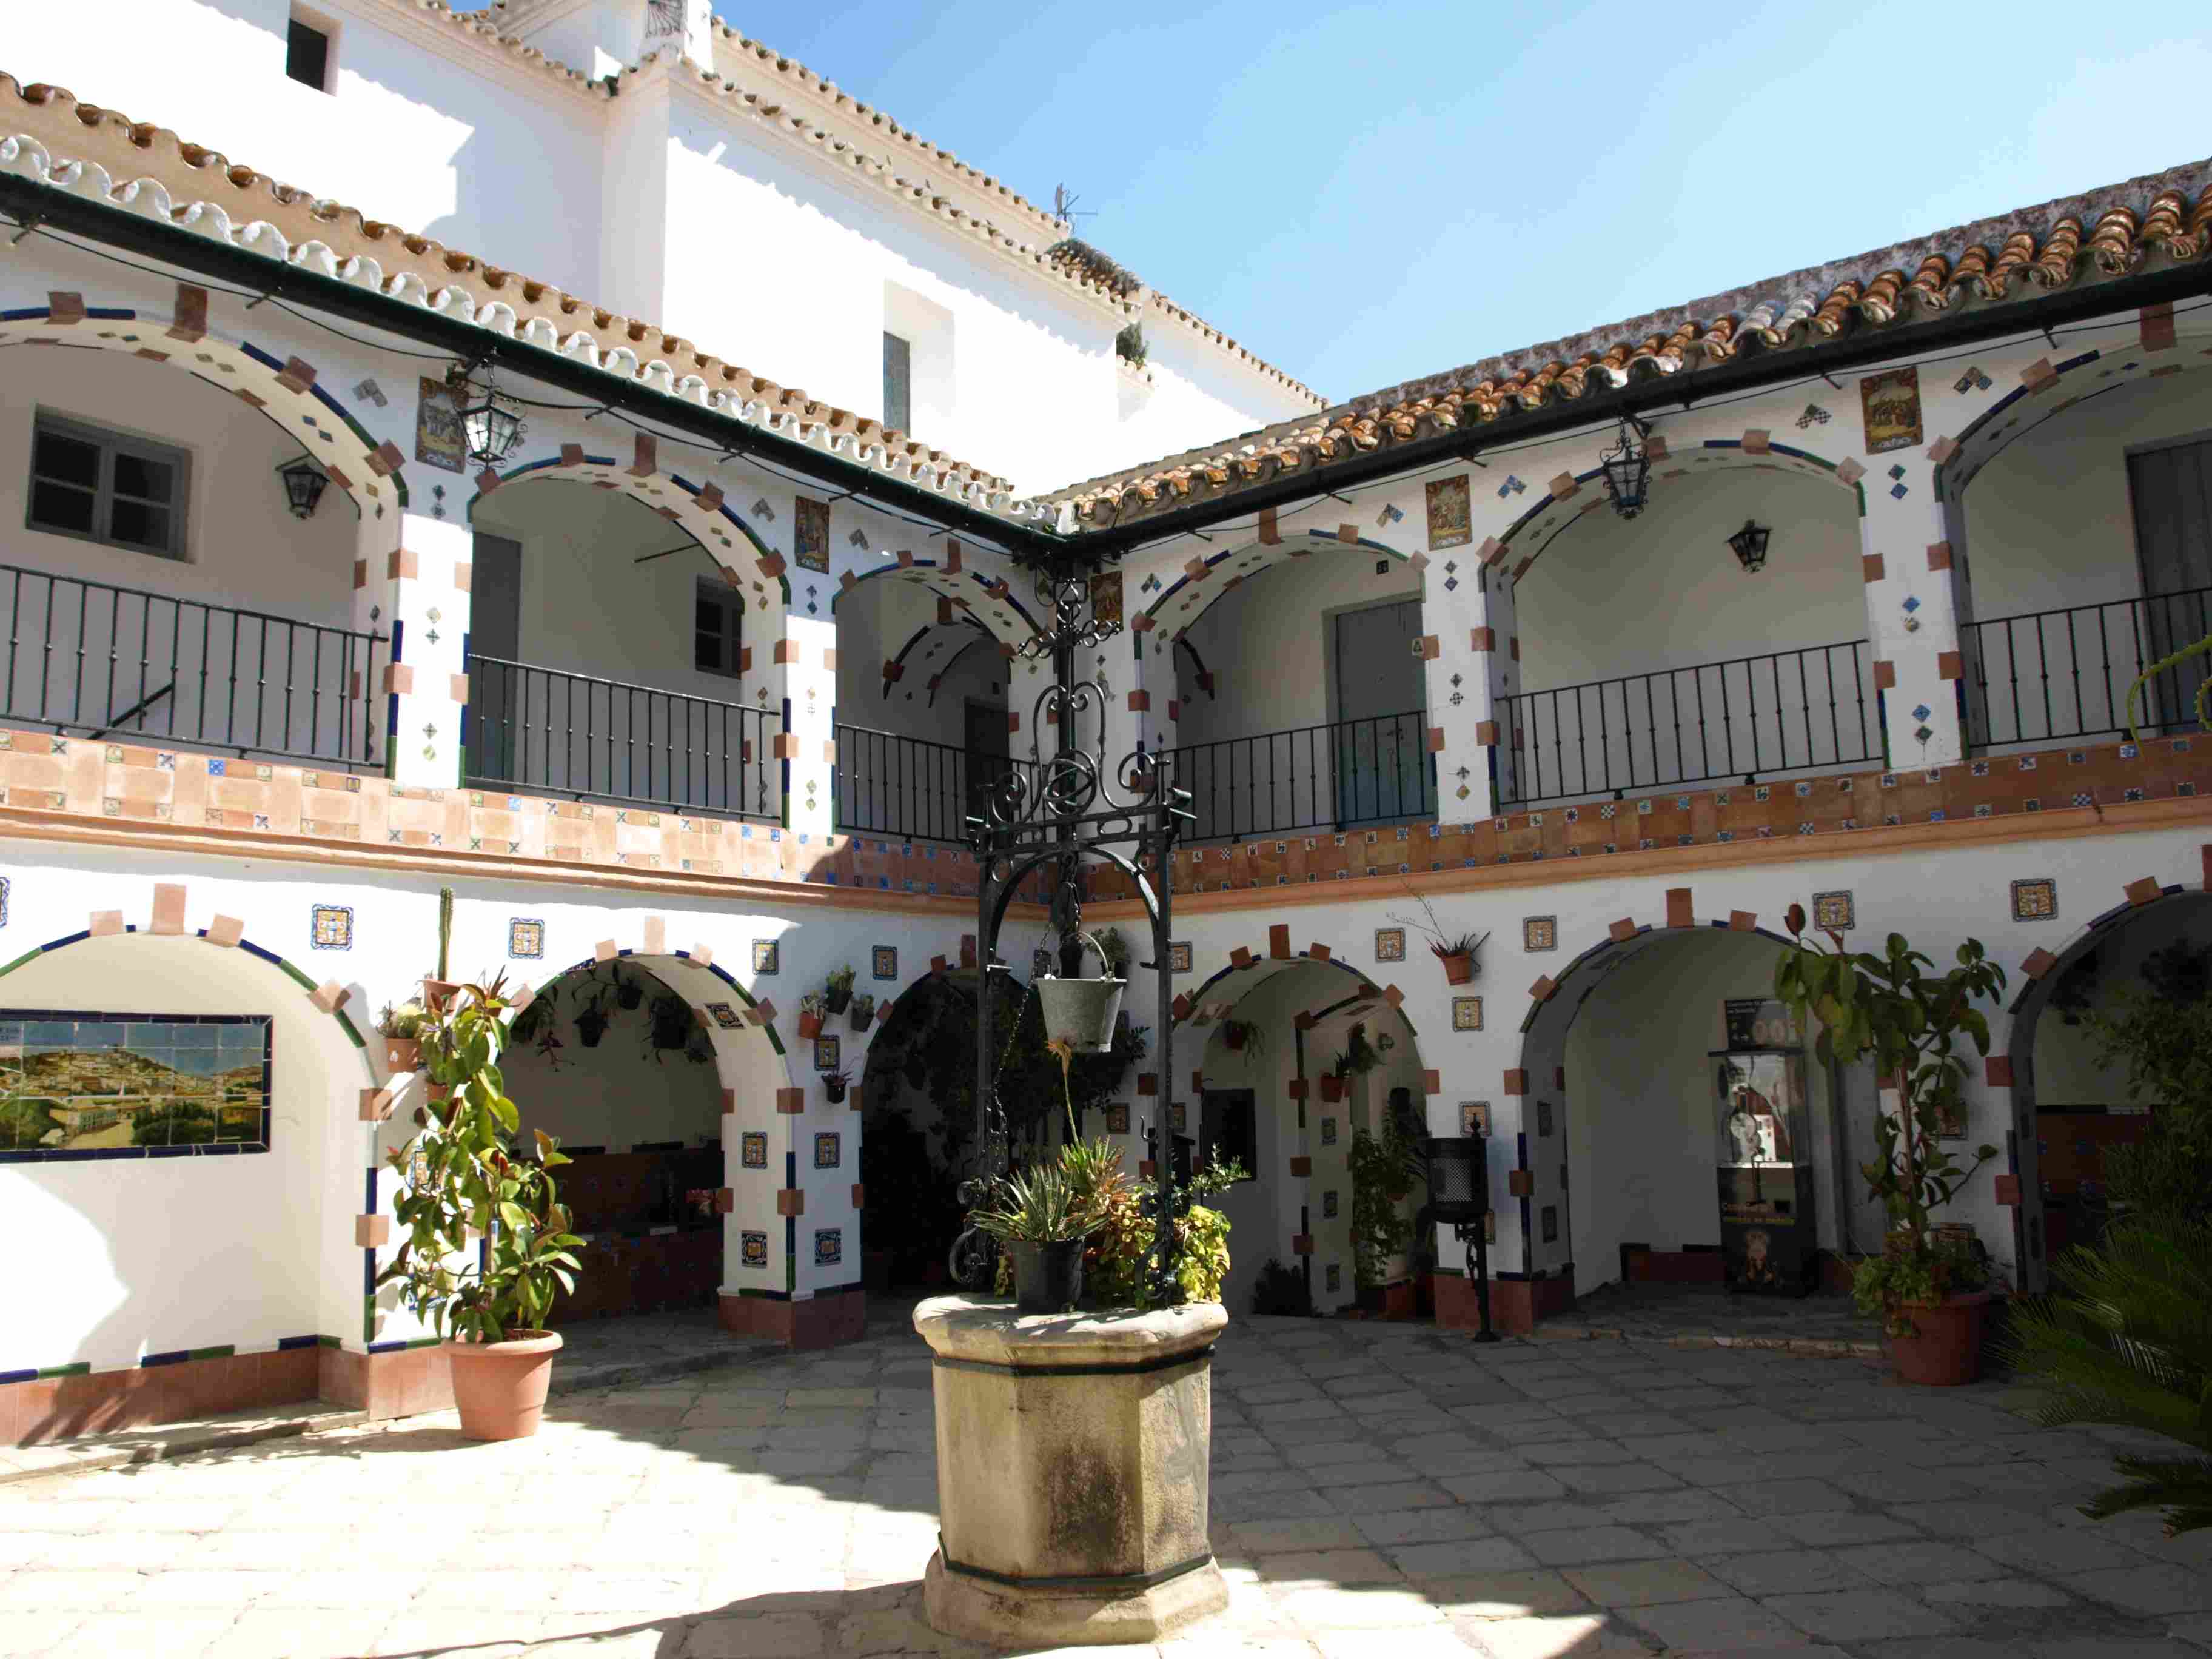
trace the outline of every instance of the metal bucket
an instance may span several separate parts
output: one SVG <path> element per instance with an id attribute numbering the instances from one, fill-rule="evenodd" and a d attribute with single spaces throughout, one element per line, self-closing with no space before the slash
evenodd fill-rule
<path id="1" fill-rule="evenodd" d="M 1078 1054 L 1103 1054 L 1111 1051 L 1125 980 L 1064 978 L 1047 975 L 1035 981 L 1048 1040 L 1066 1042 Z"/>

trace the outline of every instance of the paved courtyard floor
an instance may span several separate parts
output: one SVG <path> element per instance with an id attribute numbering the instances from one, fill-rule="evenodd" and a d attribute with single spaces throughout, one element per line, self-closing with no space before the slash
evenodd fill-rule
<path id="1" fill-rule="evenodd" d="M 1217 1355 L 1212 1500 L 1216 1549 L 1235 1598 L 1227 1615 L 1166 1645 L 1164 1655 L 1413 1659 L 1786 1650 L 1887 1659 L 2181 1659 L 2212 1653 L 2212 1541 L 2165 1540 L 2153 1520 L 2088 1523 L 2071 1507 L 2106 1478 L 2116 1436 L 2040 1431 L 2009 1412 L 2000 1384 L 1941 1392 L 1895 1388 L 1864 1360 L 1613 1340 L 1475 1345 L 1421 1326 L 1239 1319 Z M 862 1345 L 558 1397 L 539 1438 L 497 1447 L 463 1443 L 445 1415 L 0 1488 L 0 1654 L 238 1659 L 459 1655 L 471 1659 L 774 1659 L 973 1651 L 933 1634 L 919 1618 L 919 1577 L 934 1543 L 935 1490 L 927 1355 L 898 1309 L 885 1309 Z"/>

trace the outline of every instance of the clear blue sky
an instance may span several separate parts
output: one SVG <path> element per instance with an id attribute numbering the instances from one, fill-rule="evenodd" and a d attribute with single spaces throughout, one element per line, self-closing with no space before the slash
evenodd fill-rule
<path id="1" fill-rule="evenodd" d="M 1260 355 L 1335 398 L 2212 153 L 2212 40 L 2202 1 L 2111 0 L 2103 5 L 1913 3 L 1546 6 L 1426 0 L 1356 5 L 1247 0 L 1169 8 L 1001 0 L 768 0 L 743 7 L 716 0 L 732 27 L 790 56 L 1042 205 L 1062 181 L 1081 198 L 1078 233 Z"/>

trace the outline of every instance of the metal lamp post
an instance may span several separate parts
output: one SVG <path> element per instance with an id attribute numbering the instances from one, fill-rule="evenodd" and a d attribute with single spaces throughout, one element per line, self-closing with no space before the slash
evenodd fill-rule
<path id="1" fill-rule="evenodd" d="M 1488 1209 L 1486 1141 L 1479 1137 L 1433 1138 L 1429 1143 L 1430 1217 L 1437 1223 L 1453 1225 L 1455 1238 L 1467 1246 L 1467 1270 L 1475 1286 L 1481 1324 L 1473 1340 L 1492 1343 L 1500 1340 L 1492 1326 L 1491 1298 L 1488 1283 L 1485 1220 Z"/>
<path id="2" fill-rule="evenodd" d="M 1008 1126 L 999 1097 L 994 975 L 1011 973 L 996 951 L 1008 906 L 1024 880 L 1041 869 L 1053 872 L 1052 925 L 1058 936 L 1059 976 L 1038 978 L 1048 1039 L 1071 1039 L 1079 1052 L 1099 1052 L 1102 1036 L 1096 1010 L 1119 1002 L 1119 981 L 1083 981 L 1082 880 L 1085 863 L 1109 865 L 1129 876 L 1149 917 L 1158 992 L 1158 1074 L 1171 1079 L 1174 1013 L 1167 975 L 1171 896 L 1170 858 L 1174 842 L 1191 819 L 1188 792 L 1174 788 L 1164 757 L 1139 746 L 1109 773 L 1104 761 L 1107 691 L 1097 679 L 1079 678 L 1076 655 L 1120 632 L 1121 622 L 1094 620 L 1086 574 L 1070 567 L 1054 569 L 1038 579 L 1051 604 L 1050 621 L 1021 653 L 1032 659 L 1049 657 L 1054 674 L 1033 704 L 1030 731 L 1054 732 L 1054 752 L 1030 771 L 1011 766 L 995 778 L 965 819 L 969 842 L 978 860 L 978 960 L 983 976 L 977 1008 L 976 1097 L 983 1133 L 982 1174 L 987 1178 L 1005 1173 L 1010 1159 Z M 1176 1187 L 1172 1158 L 1156 1158 L 1154 1183 L 1146 1200 L 1157 1229 L 1148 1279 L 1159 1306 L 1176 1303 L 1175 1223 L 1188 1196 Z M 1080 723 L 1086 714 L 1096 721 L 1097 739 L 1085 747 Z M 968 1257 L 967 1271 L 980 1277 L 988 1258 Z M 1110 1046 L 1114 1015 L 1104 1014 L 1103 1042 Z M 1066 1032 L 1050 1029 L 1054 1016 L 1074 1023 Z"/>

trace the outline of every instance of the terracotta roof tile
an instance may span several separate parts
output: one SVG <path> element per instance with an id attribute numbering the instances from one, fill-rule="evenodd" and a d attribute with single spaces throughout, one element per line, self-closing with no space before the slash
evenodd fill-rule
<path id="1" fill-rule="evenodd" d="M 1814 344 L 1859 326 L 1887 327 L 1962 305 L 1990 303 L 2134 272 L 2149 261 L 2190 262 L 2212 251 L 2212 161 L 2199 161 L 1771 280 L 1692 304 L 1392 386 L 1335 408 L 1054 491 L 1049 499 L 1073 508 L 1078 529 L 1127 521 L 1165 501 L 1237 489 L 1357 454 L 1504 420 L 1522 412 L 1758 350 Z"/>

